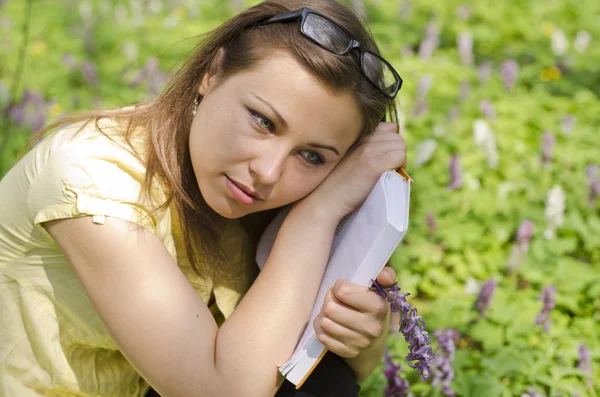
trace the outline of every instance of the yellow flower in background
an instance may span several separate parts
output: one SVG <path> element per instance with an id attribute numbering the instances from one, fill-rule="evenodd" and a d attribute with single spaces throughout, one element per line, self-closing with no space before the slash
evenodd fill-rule
<path id="1" fill-rule="evenodd" d="M 553 67 L 551 68 L 542 70 L 540 74 L 540 79 L 543 81 L 548 81 L 560 79 L 562 75 L 561 71 L 557 67 Z"/>
<path id="2" fill-rule="evenodd" d="M 49 118 L 54 118 L 58 116 L 63 113 L 64 108 L 63 107 L 60 103 L 53 103 L 48 110 L 48 114 Z"/>
<path id="3" fill-rule="evenodd" d="M 29 49 L 31 55 L 35 57 L 43 55 L 46 52 L 47 48 L 47 43 L 42 40 L 37 40 L 33 42 L 32 42 Z"/>
<path id="4" fill-rule="evenodd" d="M 554 32 L 554 27 L 552 23 L 546 22 L 542 24 L 542 30 L 545 36 L 549 38 L 551 37 L 553 30 Z"/>
<path id="5" fill-rule="evenodd" d="M 173 12 L 173 14 L 177 20 L 181 21 L 186 19 L 187 14 L 187 10 L 182 6 L 178 6 L 180 7 L 175 8 Z"/>

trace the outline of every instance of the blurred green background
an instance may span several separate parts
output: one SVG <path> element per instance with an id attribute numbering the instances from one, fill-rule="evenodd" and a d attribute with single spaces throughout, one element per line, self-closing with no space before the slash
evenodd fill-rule
<path id="1" fill-rule="evenodd" d="M 433 331 L 453 328 L 460 334 L 454 341 L 453 378 L 445 380 L 457 396 L 488 397 L 513 396 L 597 396 L 600 392 L 600 180 L 600 68 L 600 2 L 596 0 L 535 0 L 509 1 L 355 0 L 345 2 L 365 16 L 384 56 L 392 62 L 405 81 L 397 100 L 402 110 L 401 129 L 409 148 L 407 169 L 415 181 L 412 189 L 410 230 L 392 259 L 403 291 L 411 293 L 408 299 L 425 319 L 435 352 L 440 350 Z M 0 177 L 8 171 L 31 134 L 64 113 L 93 108 L 111 108 L 154 97 L 202 34 L 256 1 L 178 0 L 0 0 Z M 451 396 L 451 392 L 422 381 L 406 364 L 407 345 L 401 336 L 390 336 L 389 351 L 398 357 L 413 396 Z M 381 366 L 363 386 L 362 396 L 385 396 L 386 380 Z M 549 325 L 535 324 L 543 308 L 542 290 L 552 285 L 557 294 L 546 298 Z M 480 289 L 486 281 L 496 285 L 485 303 Z"/>

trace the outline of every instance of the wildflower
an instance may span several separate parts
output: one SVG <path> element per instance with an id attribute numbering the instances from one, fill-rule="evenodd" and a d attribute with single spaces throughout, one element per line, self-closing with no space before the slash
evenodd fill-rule
<path id="1" fill-rule="evenodd" d="M 438 341 L 439 345 L 439 349 L 434 362 L 434 377 L 431 384 L 434 386 L 441 384 L 443 394 L 448 397 L 453 397 L 457 394 L 451 388 L 454 375 L 452 364 L 455 352 L 455 345 L 454 340 L 458 339 L 459 335 L 457 331 L 453 329 L 449 329 L 445 330 L 438 330 L 434 332 L 434 335 Z"/>
<path id="2" fill-rule="evenodd" d="M 494 133 L 488 123 L 482 119 L 476 119 L 473 123 L 473 130 L 474 140 L 476 145 L 483 148 L 487 158 L 489 168 L 495 168 L 498 166 L 499 156 L 496 145 Z"/>
<path id="3" fill-rule="evenodd" d="M 143 69 L 141 69 L 129 84 L 131 87 L 135 87 L 139 85 L 144 81 L 147 85 L 149 90 L 152 94 L 156 94 L 166 79 L 168 74 L 160 72 L 159 65 L 159 60 L 154 57 L 150 57 L 146 63 Z"/>
<path id="4" fill-rule="evenodd" d="M 462 185 L 462 169 L 459 163 L 459 155 L 454 154 L 451 158 L 449 165 L 450 174 L 450 178 L 451 182 L 447 187 L 448 189 L 453 190 L 460 188 Z"/>
<path id="5" fill-rule="evenodd" d="M 481 113 L 486 117 L 492 120 L 496 118 L 496 113 L 495 109 L 493 105 L 490 101 L 486 100 L 482 100 L 481 102 L 480 100 L 479 106 Z"/>
<path id="6" fill-rule="evenodd" d="M 529 388 L 527 392 L 521 395 L 521 397 L 545 397 L 545 396 L 538 393 L 533 388 Z"/>
<path id="7" fill-rule="evenodd" d="M 76 58 L 73 54 L 69 53 L 67 53 L 63 55 L 62 60 L 63 65 L 67 68 L 68 71 L 74 71 L 77 66 L 77 62 Z"/>
<path id="8" fill-rule="evenodd" d="M 422 77 L 419 81 L 417 89 L 417 97 L 420 98 L 424 98 L 431 88 L 432 86 L 433 80 L 433 76 L 432 76 L 428 74 Z"/>
<path id="9" fill-rule="evenodd" d="M 559 79 L 562 75 L 562 74 L 561 70 L 557 67 L 553 67 L 551 68 L 542 70 L 540 73 L 540 79 L 543 81 L 548 81 L 555 80 Z"/>
<path id="10" fill-rule="evenodd" d="M 384 391 L 386 397 L 399 397 L 413 394 L 409 392 L 410 384 L 407 380 L 400 377 L 399 373 L 403 371 L 400 364 L 394 364 L 393 360 L 391 360 L 397 356 L 390 356 L 388 348 L 386 348 L 384 355 L 384 364 L 383 371 L 388 383 Z"/>
<path id="11" fill-rule="evenodd" d="M 564 216 L 566 196 L 560 185 L 554 185 L 548 193 L 546 201 L 545 216 L 547 226 L 544 232 L 544 236 L 548 239 L 554 239 L 556 229 L 564 223 Z"/>
<path id="12" fill-rule="evenodd" d="M 475 307 L 481 316 L 485 317 L 485 313 L 489 306 L 494 293 L 497 287 L 497 283 L 495 279 L 491 278 L 482 285 L 479 295 L 475 305 Z"/>
<path id="13" fill-rule="evenodd" d="M 535 223 L 529 220 L 523 220 L 517 231 L 516 237 L 516 241 L 519 246 L 523 248 L 524 251 L 527 251 L 532 237 L 535 230 Z"/>
<path id="14" fill-rule="evenodd" d="M 460 86 L 458 100 L 460 101 L 464 101 L 468 96 L 471 90 L 471 87 L 469 82 L 467 81 L 463 81 Z"/>
<path id="15" fill-rule="evenodd" d="M 492 72 L 492 66 L 490 62 L 485 62 L 479 66 L 478 71 L 479 78 L 481 83 L 484 84 L 490 79 Z"/>
<path id="16" fill-rule="evenodd" d="M 430 367 L 434 357 L 430 344 L 428 333 L 424 329 L 426 325 L 421 316 L 417 315 L 417 310 L 408 303 L 406 299 L 407 293 L 399 293 L 400 289 L 395 283 L 393 286 L 385 287 L 381 286 L 376 280 L 372 280 L 372 285 L 371 289 L 389 302 L 392 313 L 400 313 L 400 331 L 403 335 L 405 340 L 408 344 L 409 353 L 406 357 L 409 367 L 416 368 L 418 372 L 424 380 L 430 379 L 431 371 Z"/>
<path id="17" fill-rule="evenodd" d="M 4 82 L 4 81 L 0 80 L 0 111 L 3 110 L 8 103 L 10 98 L 9 97 L 9 91 L 7 86 Z"/>
<path id="18" fill-rule="evenodd" d="M 579 31 L 576 36 L 574 42 L 574 47 L 578 52 L 583 53 L 585 52 L 589 45 L 591 41 L 591 36 L 589 32 L 585 31 Z"/>
<path id="19" fill-rule="evenodd" d="M 518 75 L 519 70 L 519 66 L 517 62 L 513 60 L 507 60 L 502 64 L 501 69 L 501 73 L 503 81 L 505 88 L 509 90 L 513 88 L 516 82 Z"/>
<path id="20" fill-rule="evenodd" d="M 426 222 L 430 233 L 434 234 L 436 233 L 438 228 L 435 216 L 432 212 L 428 212 L 426 216 Z"/>
<path id="21" fill-rule="evenodd" d="M 98 80 L 96 68 L 93 63 L 89 61 L 85 61 L 81 66 L 81 70 L 85 79 L 88 83 L 92 85 L 96 85 L 98 84 Z"/>
<path id="22" fill-rule="evenodd" d="M 553 148 L 556 141 L 555 137 L 551 131 L 545 131 L 542 140 L 542 146 L 541 150 L 542 154 L 542 163 L 547 166 L 551 164 L 553 156 Z"/>
<path id="23" fill-rule="evenodd" d="M 83 39 L 85 51 L 89 54 L 93 54 L 97 51 L 95 39 L 92 29 L 87 28 L 84 33 L 84 35 Z"/>
<path id="24" fill-rule="evenodd" d="M 456 11 L 456 15 L 459 19 L 463 20 L 467 20 L 470 16 L 472 11 L 470 6 L 466 4 L 462 4 L 461 6 L 457 7 Z"/>
<path id="25" fill-rule="evenodd" d="M 558 56 L 564 55 L 568 51 L 569 44 L 568 40 L 564 32 L 560 29 L 554 28 L 551 34 L 551 44 L 553 53 Z"/>
<path id="26" fill-rule="evenodd" d="M 472 34 L 468 32 L 464 32 L 459 34 L 457 38 L 457 42 L 458 50 L 463 64 L 471 66 L 473 63 L 474 58 L 473 51 L 473 38 Z"/>
<path id="27" fill-rule="evenodd" d="M 589 203 L 592 208 L 595 204 L 595 200 L 600 196 L 600 178 L 598 166 L 593 163 L 586 168 L 586 172 L 588 179 L 590 193 L 589 194 Z"/>
<path id="28" fill-rule="evenodd" d="M 448 114 L 448 118 L 450 122 L 454 121 L 455 120 L 460 116 L 461 112 L 459 107 L 457 106 L 452 106 L 449 111 Z"/>
<path id="29" fill-rule="evenodd" d="M 127 22 L 128 16 L 128 8 L 123 4 L 117 4 L 114 9 L 115 17 L 114 15 L 115 20 L 118 25 L 123 25 Z"/>
<path id="30" fill-rule="evenodd" d="M 413 111 L 414 115 L 417 116 L 425 113 L 429 110 L 428 104 L 426 100 L 422 98 L 418 98 L 417 101 Z"/>
<path id="31" fill-rule="evenodd" d="M 580 344 L 578 348 L 578 358 L 575 367 L 592 376 L 591 356 L 589 351 L 584 344 Z"/>
<path id="32" fill-rule="evenodd" d="M 576 124 L 576 118 L 574 115 L 568 114 L 570 115 L 565 115 L 561 120 L 561 133 L 564 135 L 568 135 L 575 128 Z"/>
<path id="33" fill-rule="evenodd" d="M 20 102 L 9 107 L 9 113 L 12 121 L 16 126 L 20 126 L 24 125 L 29 127 L 34 132 L 36 132 L 42 128 L 46 122 L 48 104 L 44 99 L 41 94 L 26 89 Z"/>
<path id="34" fill-rule="evenodd" d="M 427 24 L 426 29 L 425 38 L 421 43 L 419 47 L 419 56 L 423 59 L 430 59 L 434 51 L 438 48 L 439 44 L 439 29 L 434 21 L 432 21 Z"/>
<path id="35" fill-rule="evenodd" d="M 551 310 L 555 307 L 556 303 L 555 301 L 556 291 L 553 285 L 550 285 L 544 288 L 538 299 L 543 301 L 543 306 L 542 310 L 534 322 L 538 325 L 543 325 L 544 331 L 548 332 L 551 322 L 549 316 Z"/>
<path id="36" fill-rule="evenodd" d="M 427 139 L 417 144 L 416 149 L 417 154 L 416 156 L 415 163 L 420 166 L 428 162 L 432 157 L 438 146 L 437 140 L 433 139 Z"/>
<path id="37" fill-rule="evenodd" d="M 521 263 L 525 255 L 528 251 L 529 245 L 535 229 L 535 223 L 528 220 L 524 220 L 519 227 L 516 234 L 516 244 L 512 248 L 510 256 L 508 262 L 508 267 L 509 271 L 514 271 Z"/>
<path id="38" fill-rule="evenodd" d="M 126 41 L 123 46 L 123 47 L 122 51 L 124 56 L 128 63 L 132 63 L 136 61 L 137 60 L 139 51 L 138 52 L 138 47 L 136 43 L 132 41 Z"/>

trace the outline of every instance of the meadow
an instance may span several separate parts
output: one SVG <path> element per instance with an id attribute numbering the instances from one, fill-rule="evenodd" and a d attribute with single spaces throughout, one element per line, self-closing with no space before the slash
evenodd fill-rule
<path id="1" fill-rule="evenodd" d="M 402 291 L 410 293 L 407 300 L 423 318 L 437 359 L 432 381 L 424 382 L 407 364 L 408 346 L 395 326 L 388 341 L 389 351 L 401 371 L 384 362 L 362 386 L 361 396 L 560 397 L 597 397 L 600 393 L 600 69 L 600 2 L 594 0 L 459 1 L 455 0 L 354 0 L 346 2 L 364 15 L 384 55 L 399 72 L 405 82 L 397 98 L 401 110 L 400 131 L 408 145 L 408 172 L 413 178 L 409 232 L 391 259 Z M 16 162 L 19 151 L 34 132 L 63 114 L 91 108 L 112 108 L 154 97 L 201 35 L 255 1 L 183 0 L 0 0 L 0 178 Z"/>

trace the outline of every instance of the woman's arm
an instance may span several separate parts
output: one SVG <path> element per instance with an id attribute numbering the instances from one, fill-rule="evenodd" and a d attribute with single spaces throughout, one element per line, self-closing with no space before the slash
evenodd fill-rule
<path id="1" fill-rule="evenodd" d="M 71 262 L 101 319 L 127 359 L 163 397 L 186 396 L 227 396 L 232 395 L 273 396 L 277 388 L 277 366 L 289 359 L 308 319 L 329 254 L 333 233 L 339 220 L 304 199 L 296 204 L 282 225 L 268 260 L 253 285 L 229 319 L 219 329 L 210 312 L 179 269 L 160 240 L 149 231 L 119 219 L 108 217 L 104 225 L 93 224 L 90 217 L 51 221 L 44 225 Z"/>

